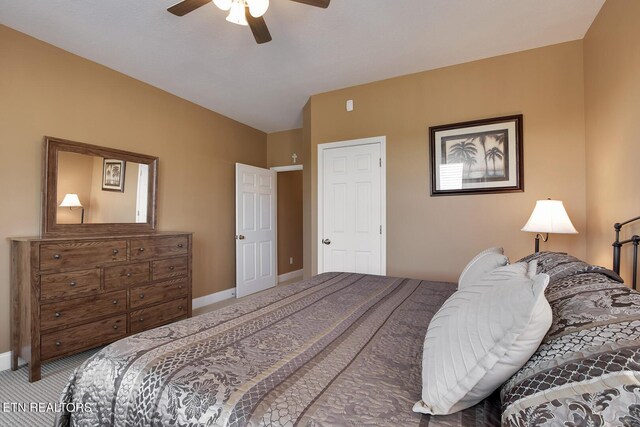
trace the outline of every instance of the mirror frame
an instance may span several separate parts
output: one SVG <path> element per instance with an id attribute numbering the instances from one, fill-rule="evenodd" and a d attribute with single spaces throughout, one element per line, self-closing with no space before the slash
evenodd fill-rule
<path id="1" fill-rule="evenodd" d="M 43 147 L 44 160 L 42 178 L 42 228 L 41 233 L 43 237 L 55 237 L 101 235 L 146 234 L 155 232 L 157 228 L 157 212 L 158 158 L 126 151 L 76 142 L 53 137 L 45 136 Z M 108 158 L 114 158 L 149 165 L 149 183 L 147 203 L 147 223 L 139 223 L 57 224 L 57 197 L 58 153 L 62 151 Z"/>

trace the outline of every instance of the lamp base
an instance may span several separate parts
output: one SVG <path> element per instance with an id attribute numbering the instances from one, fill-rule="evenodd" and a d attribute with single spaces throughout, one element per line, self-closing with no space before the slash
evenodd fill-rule
<path id="1" fill-rule="evenodd" d="M 534 249 L 535 247 L 535 253 L 539 253 L 540 239 L 541 239 L 545 242 L 547 242 L 548 241 L 549 233 L 545 233 L 547 234 L 544 236 L 539 233 L 535 235 L 535 244 Z"/>

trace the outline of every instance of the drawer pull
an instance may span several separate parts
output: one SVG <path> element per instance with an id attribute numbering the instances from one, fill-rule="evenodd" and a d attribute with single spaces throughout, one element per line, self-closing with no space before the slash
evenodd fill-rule
<path id="1" fill-rule="evenodd" d="M 179 285 L 178 288 L 179 289 L 183 289 L 183 285 Z"/>
<path id="2" fill-rule="evenodd" d="M 114 254 L 112 255 L 116 255 L 120 252 L 119 251 L 118 249 L 113 249 L 112 253 Z"/>
<path id="3" fill-rule="evenodd" d="M 116 330 L 120 327 L 116 324 L 114 326 L 113 324 L 113 329 Z"/>
<path id="4" fill-rule="evenodd" d="M 139 252 L 144 252 L 145 250 L 145 248 L 143 247 L 141 247 L 139 248 L 138 249 Z"/>
<path id="5" fill-rule="evenodd" d="M 185 246 L 181 243 L 180 243 L 178 244 L 177 245 L 178 248 L 182 248 Z"/>
<path id="6" fill-rule="evenodd" d="M 130 272 L 126 274 L 127 279 L 128 278 L 132 277 L 132 273 Z"/>
<path id="7" fill-rule="evenodd" d="M 73 281 L 71 281 L 70 284 L 71 287 L 75 287 L 77 284 L 77 282 Z"/>
<path id="8" fill-rule="evenodd" d="M 144 317 L 140 317 L 139 320 L 139 322 L 143 322 L 144 321 Z"/>
<path id="9" fill-rule="evenodd" d="M 57 260 L 61 259 L 61 255 L 59 254 L 54 254 L 53 257 L 53 259 Z"/>
<path id="10" fill-rule="evenodd" d="M 60 347 L 61 346 L 61 342 L 60 341 L 56 341 L 55 344 L 56 347 Z"/>
<path id="11" fill-rule="evenodd" d="M 183 310 L 183 306 L 181 305 L 179 306 L 178 307 L 179 310 Z"/>
<path id="12" fill-rule="evenodd" d="M 55 314 L 54 314 L 56 318 L 58 318 L 62 315 L 61 314 L 60 312 L 55 312 Z"/>
<path id="13" fill-rule="evenodd" d="M 118 301 L 119 300 L 114 300 L 113 299 L 112 304 L 117 305 Z"/>
<path id="14" fill-rule="evenodd" d="M 142 294 L 139 294 L 139 297 L 140 299 L 144 299 L 145 296 L 144 293 L 140 293 Z"/>
<path id="15" fill-rule="evenodd" d="M 171 266 L 167 268 L 170 270 L 171 271 L 175 270 L 175 266 Z"/>

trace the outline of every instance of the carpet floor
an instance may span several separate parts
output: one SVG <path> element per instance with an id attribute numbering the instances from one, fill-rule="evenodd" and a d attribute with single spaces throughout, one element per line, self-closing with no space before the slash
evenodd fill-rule
<path id="1" fill-rule="evenodd" d="M 54 412 L 27 411 L 23 412 L 17 408 L 17 404 L 41 403 L 45 404 L 58 402 L 62 391 L 73 371 L 89 357 L 99 350 L 98 348 L 54 361 L 42 364 L 42 380 L 32 383 L 28 383 L 28 370 L 26 365 L 15 371 L 8 370 L 0 372 L 0 427 L 38 427 L 52 426 L 56 415 Z"/>

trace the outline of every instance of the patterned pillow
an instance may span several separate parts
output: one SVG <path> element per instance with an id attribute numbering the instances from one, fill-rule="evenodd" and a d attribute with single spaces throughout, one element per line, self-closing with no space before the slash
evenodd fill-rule
<path id="1" fill-rule="evenodd" d="M 640 426 L 640 294 L 622 285 L 619 276 L 609 270 L 587 264 L 566 254 L 543 253 L 525 258 L 525 260 L 538 259 L 539 269 L 552 277 L 545 293 L 553 312 L 553 324 L 538 349 L 525 365 L 502 386 L 501 393 L 503 426 L 610 426 Z"/>
<path id="2" fill-rule="evenodd" d="M 600 273 L 605 275 L 615 281 L 622 283 L 623 279 L 616 273 L 606 268 L 589 264 L 565 253 L 547 252 L 539 252 L 523 258 L 517 262 L 528 262 L 536 259 L 538 266 L 537 272 L 550 275 L 550 285 L 566 277 L 578 274 L 587 273 Z"/>

